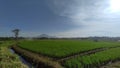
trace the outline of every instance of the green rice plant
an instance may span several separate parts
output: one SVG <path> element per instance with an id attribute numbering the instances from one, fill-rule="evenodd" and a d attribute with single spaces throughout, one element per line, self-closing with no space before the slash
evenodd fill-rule
<path id="1" fill-rule="evenodd" d="M 76 64 L 80 64 L 82 65 L 77 68 L 96 68 L 101 67 L 99 66 L 109 63 L 107 62 L 112 62 L 120 59 L 120 48 L 113 48 L 105 51 L 102 51 L 97 53 L 85 56 L 80 56 L 76 58 L 70 59 L 64 62 L 66 63 L 62 64 L 67 68 L 72 68 L 74 65 L 74 67 L 79 65 Z M 74 62 L 75 61 L 77 62 Z"/>
<path id="2" fill-rule="evenodd" d="M 105 41 L 107 42 L 103 41 L 96 42 L 89 40 L 30 40 L 32 41 L 25 40 L 27 41 L 23 40 L 25 41 L 21 41 L 19 45 L 19 46 L 23 48 L 34 52 L 39 53 L 43 55 L 55 58 L 60 58 L 68 56 L 73 55 L 86 51 L 98 48 L 102 48 L 105 47 L 103 48 L 107 47 L 120 46 L 120 42 L 113 42 Z"/>
<path id="3" fill-rule="evenodd" d="M 72 59 L 69 61 L 69 60 L 64 63 L 63 65 L 67 68 L 83 68 L 81 63 L 79 63 L 81 62 L 76 60 Z M 73 64 L 74 64 L 74 65 L 73 66 Z"/>

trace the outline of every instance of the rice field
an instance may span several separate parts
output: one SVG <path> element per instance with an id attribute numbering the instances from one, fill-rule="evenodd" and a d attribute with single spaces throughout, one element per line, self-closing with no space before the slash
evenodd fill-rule
<path id="1" fill-rule="evenodd" d="M 111 49 L 104 51 L 96 53 L 91 55 L 85 56 L 80 56 L 76 58 L 70 59 L 66 61 L 65 60 L 64 66 L 67 68 L 86 68 L 99 67 L 102 65 L 107 64 L 105 63 L 116 61 L 120 59 L 120 48 L 114 48 L 112 49 Z"/>
<path id="2" fill-rule="evenodd" d="M 54 59 L 59 58 L 60 61 L 61 59 L 62 61 L 59 62 L 58 60 L 54 60 L 54 61 L 59 63 L 59 64 L 65 68 L 99 68 L 106 65 L 107 64 L 109 64 L 120 60 L 120 42 L 114 41 L 100 41 L 96 42 L 92 40 L 23 40 L 19 41 L 19 43 L 18 47 L 19 47 L 33 53 L 42 55 L 46 57 L 47 56 L 49 60 L 52 60 L 50 59 L 49 58 L 53 58 Z M 12 55 L 16 57 L 12 58 L 15 62 L 13 62 L 13 64 L 12 61 L 11 62 L 11 57 L 5 59 L 10 59 L 6 61 L 7 62 L 9 61 L 15 66 L 14 68 L 20 65 L 21 65 L 21 63 L 16 61 L 20 61 L 19 60 L 16 55 Z M 89 52 L 91 49 L 91 51 L 95 49 L 99 49 L 100 48 L 108 48 L 108 49 L 101 51 L 99 51 L 97 52 L 84 55 L 79 55 L 85 52 Z M 5 61 L 3 62 L 2 60 L 2 63 L 0 65 L 4 65 L 5 66 L 4 64 L 6 64 Z M 7 48 L 1 48 L 8 53 L 10 53 L 5 49 Z M 66 58 L 64 57 L 68 57 L 68 59 L 65 59 L 64 61 L 62 59 Z M 8 42 L 4 45 L 12 43 L 10 42 Z M 73 56 L 75 55 L 77 54 L 79 54 L 78 55 L 79 56 Z M 0 45 L 4 46 L 3 44 Z M 114 48 L 109 48 L 112 47 Z M 9 63 L 8 66 L 10 65 Z M 32 53 L 31 55 L 33 55 Z M 71 57 L 72 55 L 73 57 Z M 69 58 L 70 56 L 71 58 Z M 36 60 L 35 62 L 37 62 Z M 23 64 L 22 66 L 24 66 Z"/>
<path id="3" fill-rule="evenodd" d="M 98 68 L 109 63 L 111 63 L 115 61 L 119 61 L 120 59 L 120 47 L 116 47 L 119 46 L 120 46 L 120 42 L 114 41 L 101 41 L 97 42 L 90 40 L 34 40 L 30 41 L 26 40 L 22 41 L 24 40 L 20 41 L 19 46 L 20 47 L 26 50 L 37 53 L 37 54 L 41 54 L 41 55 L 50 57 L 51 58 L 55 58 L 64 59 L 64 57 L 71 57 L 71 55 L 73 56 L 80 53 L 86 52 L 88 51 L 89 53 L 89 50 L 93 50 L 99 48 L 105 48 L 114 47 L 116 48 L 112 48 L 108 49 L 98 52 L 93 53 L 88 55 L 84 55 L 82 56 L 78 55 L 76 58 L 76 56 L 69 59 L 65 60 L 59 63 L 66 68 Z"/>
<path id="4" fill-rule="evenodd" d="M 110 41 L 104 42 L 105 41 L 96 42 L 89 40 L 38 40 L 36 41 L 21 41 L 19 45 L 21 47 L 25 49 L 33 51 L 37 53 L 39 53 L 43 55 L 51 57 L 60 58 L 74 54 L 80 53 L 86 51 L 98 48 L 102 48 L 116 46 L 120 46 L 119 42 L 108 42 Z"/>

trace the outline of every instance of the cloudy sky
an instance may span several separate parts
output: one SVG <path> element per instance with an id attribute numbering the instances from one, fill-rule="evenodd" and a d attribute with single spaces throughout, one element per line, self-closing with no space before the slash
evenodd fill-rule
<path id="1" fill-rule="evenodd" d="M 79 37 L 98 36 L 111 36 L 113 37 L 120 36 L 120 0 L 0 0 L 0 36 L 11 36 L 14 34 L 10 31 L 16 28 L 20 29 L 21 30 L 20 35 L 23 36 L 38 36 L 41 34 L 48 34 L 53 36 L 64 37 Z"/>

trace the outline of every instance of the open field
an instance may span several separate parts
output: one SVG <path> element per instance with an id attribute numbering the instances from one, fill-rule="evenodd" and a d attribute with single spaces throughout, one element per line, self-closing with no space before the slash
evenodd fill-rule
<path id="1" fill-rule="evenodd" d="M 72 55 L 80 53 L 86 51 L 98 48 L 102 48 L 116 46 L 120 46 L 119 42 L 103 42 L 105 41 L 96 42 L 88 40 L 40 40 L 38 41 L 23 41 L 19 44 L 20 46 L 21 47 L 25 49 L 33 51 L 39 53 L 43 55 L 52 57 L 59 58 Z"/>
<path id="2" fill-rule="evenodd" d="M 30 40 L 32 41 L 25 40 L 27 41 L 23 40 L 25 41 L 20 41 L 19 47 L 34 53 L 42 55 L 46 57 L 46 56 L 52 58 L 59 58 L 60 62 L 60 64 L 66 68 L 91 68 L 96 67 L 98 68 L 109 63 L 116 62 L 114 61 L 119 61 L 120 57 L 120 42 L 114 41 L 101 41 L 97 42 L 90 40 Z M 69 59 L 64 59 L 67 57 Z M 63 58 L 64 60 L 64 61 L 62 60 Z M 57 61 L 56 59 L 55 61 Z M 81 55 L 82 54 L 84 55 Z M 72 58 L 69 58 L 70 57 Z"/>

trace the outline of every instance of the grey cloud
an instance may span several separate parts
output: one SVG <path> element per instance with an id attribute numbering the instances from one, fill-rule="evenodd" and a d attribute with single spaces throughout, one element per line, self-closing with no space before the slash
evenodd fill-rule
<path id="1" fill-rule="evenodd" d="M 60 34 L 64 36 L 65 35 L 67 35 L 67 37 L 70 33 L 70 37 L 71 36 L 75 35 L 74 36 L 78 35 L 76 36 L 80 36 L 84 35 L 82 36 L 98 35 L 105 35 L 107 31 L 108 32 L 112 34 L 110 35 L 115 34 L 113 35 L 118 35 L 118 33 L 120 33 L 118 29 L 119 28 L 118 25 L 120 25 L 119 21 L 120 23 L 119 17 L 120 19 L 120 13 L 111 13 L 110 9 L 110 5 L 109 1 L 111 0 L 52 0 L 52 11 L 55 11 L 57 15 L 64 16 L 70 18 L 70 19 L 72 23 L 72 24 L 81 25 L 85 27 L 83 28 L 79 28 L 71 30 L 65 32 L 61 32 L 57 33 Z"/>

